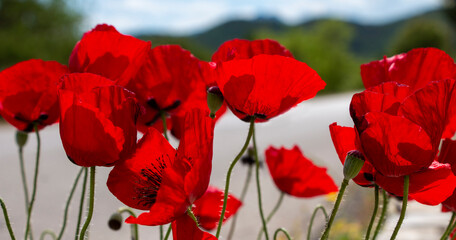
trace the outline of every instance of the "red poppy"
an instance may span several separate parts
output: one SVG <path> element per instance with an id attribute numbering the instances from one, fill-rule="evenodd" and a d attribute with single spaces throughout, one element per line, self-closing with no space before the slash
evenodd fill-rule
<path id="1" fill-rule="evenodd" d="M 145 60 L 147 53 L 151 46 L 150 42 L 143 41 L 133 37 L 121 34 L 111 25 L 102 24 L 97 26 L 90 31 L 85 33 L 80 41 L 77 43 L 72 52 L 69 61 L 69 67 L 71 72 L 87 72 L 97 74 L 113 80 L 119 85 L 125 86 L 137 72 Z"/>
<path id="2" fill-rule="evenodd" d="M 27 61 L 21 62 L 0 72 L 0 113 L 4 119 L 21 131 L 33 131 L 34 124 L 38 124 L 39 129 L 57 122 L 59 118 L 58 99 L 58 94 L 57 90 L 60 77 L 68 72 L 67 67 L 55 61 L 45 61 L 38 59 L 33 59 Z"/>
<path id="3" fill-rule="evenodd" d="M 276 41 L 268 39 L 260 40 L 252 40 L 254 41 L 239 39 L 234 39 L 225 42 L 219 47 L 217 51 L 213 54 L 212 59 L 213 62 L 223 62 L 232 60 L 247 59 L 251 58 L 257 55 L 263 54 L 272 55 L 278 55 L 288 57 L 293 57 L 289 50 L 288 50 Z"/>
<path id="4" fill-rule="evenodd" d="M 212 230 L 216 228 L 218 224 L 223 205 L 224 195 L 223 191 L 215 187 L 209 186 L 209 187 L 204 195 L 196 201 L 194 203 L 193 212 L 195 216 L 196 216 L 201 227 L 207 230 Z M 224 223 L 227 219 L 236 214 L 236 213 L 243 203 L 231 194 L 228 194 L 227 206 L 223 221 Z"/>
<path id="5" fill-rule="evenodd" d="M 174 116 L 183 118 L 186 112 L 193 108 L 208 109 L 206 101 L 206 87 L 200 67 L 200 61 L 196 58 L 188 51 L 177 45 L 164 45 L 153 48 L 149 51 L 147 60 L 133 80 L 127 86 L 128 89 L 136 93 L 138 100 L 146 108 L 146 113 L 138 118 L 138 127 L 140 131 L 145 132 L 149 126 L 153 126 L 159 130 L 163 129 L 161 117 L 161 113 L 171 116 L 170 122 L 177 121 L 172 119 Z M 182 135 L 176 131 L 176 135 Z M 171 129 L 171 124 L 167 127 Z"/>
<path id="6" fill-rule="evenodd" d="M 207 232 L 202 231 L 196 224 L 192 218 L 186 214 L 184 214 L 176 220 L 172 222 L 172 224 L 173 240 L 185 240 L 189 239 L 196 240 L 217 240 L 217 238 L 209 233 Z"/>
<path id="7" fill-rule="evenodd" d="M 134 97 L 134 94 L 120 86 L 115 85 L 111 80 L 98 75 L 87 73 L 74 73 L 64 76 L 59 90 L 60 112 L 60 134 L 64 148 L 69 159 L 75 164 L 86 167 L 95 166 L 109 166 L 124 158 L 129 156 L 135 149 L 137 131 L 135 125 L 137 117 L 139 113 L 139 108 Z"/>
<path id="8" fill-rule="evenodd" d="M 187 114 L 183 134 L 178 148 L 176 151 L 156 129 L 150 128 L 138 143 L 136 153 L 130 158 L 116 165 L 110 173 L 107 184 L 111 192 L 123 203 L 133 208 L 150 211 L 142 214 L 136 218 L 130 217 L 125 222 L 146 225 L 161 225 L 172 222 L 184 214 L 191 205 L 205 193 L 209 183 L 212 164 L 212 147 L 214 122 L 205 111 L 195 109 Z"/>
<path id="9" fill-rule="evenodd" d="M 312 197 L 327 194 L 338 191 L 338 188 L 331 177 L 326 172 L 326 168 L 315 166 L 309 159 L 305 157 L 297 146 L 295 146 L 291 149 L 287 149 L 283 147 L 279 149 L 270 146 L 265 153 L 267 164 L 272 177 L 277 187 L 283 192 L 296 197 Z"/>
<path id="10" fill-rule="evenodd" d="M 245 121 L 250 121 L 251 117 L 255 117 L 257 122 L 263 122 L 268 120 L 287 111 L 301 102 L 315 96 L 318 91 L 323 89 L 325 84 L 314 70 L 309 67 L 304 63 L 298 61 L 292 58 L 274 55 L 258 55 L 249 59 L 235 60 L 223 62 L 217 67 L 219 75 L 217 82 L 227 104 L 233 113 L 239 118 Z"/>

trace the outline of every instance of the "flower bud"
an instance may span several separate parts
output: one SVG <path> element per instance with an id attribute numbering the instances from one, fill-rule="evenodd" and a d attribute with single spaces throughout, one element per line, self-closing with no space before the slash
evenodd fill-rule
<path id="1" fill-rule="evenodd" d="M 215 113 L 219 110 L 223 103 L 224 99 L 219 87 L 215 86 L 211 86 L 207 91 L 207 100 L 208 106 L 211 112 L 210 115 L 211 118 L 215 118 Z"/>
<path id="2" fill-rule="evenodd" d="M 357 176 L 361 169 L 362 169 L 364 162 L 364 157 L 362 153 L 356 150 L 353 150 L 348 152 L 345 160 L 343 171 L 345 180 L 349 180 L 352 179 Z"/>
<path id="3" fill-rule="evenodd" d="M 108 222 L 108 224 L 109 228 L 116 231 L 120 229 L 122 225 L 123 219 L 120 213 L 117 212 L 112 214 Z"/>
<path id="4" fill-rule="evenodd" d="M 28 138 L 28 134 L 26 132 L 22 131 L 17 131 L 16 134 L 16 142 L 19 147 L 23 147 L 26 143 Z"/>

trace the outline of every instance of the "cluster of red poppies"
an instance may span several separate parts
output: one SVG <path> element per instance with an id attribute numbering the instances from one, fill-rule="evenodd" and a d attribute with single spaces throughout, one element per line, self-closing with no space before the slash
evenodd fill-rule
<path id="1" fill-rule="evenodd" d="M 53 61 L 31 60 L 19 63 L 0 72 L 0 114 L 20 131 L 31 132 L 59 121 L 61 139 L 68 158 L 75 164 L 84 167 L 113 166 L 107 184 L 110 191 L 127 206 L 141 210 L 150 210 L 136 217 L 128 217 L 127 223 L 146 225 L 160 225 L 172 223 L 174 239 L 207 239 L 216 237 L 200 230 L 190 216 L 194 214 L 201 227 L 210 230 L 235 213 L 243 203 L 227 192 L 209 186 L 212 163 L 212 150 L 215 122 L 226 110 L 226 105 L 240 119 L 249 123 L 263 122 L 283 113 L 303 101 L 314 97 L 325 85 L 317 73 L 305 64 L 294 59 L 289 51 L 273 40 L 232 40 L 224 43 L 214 54 L 211 62 L 204 62 L 196 58 L 188 51 L 176 45 L 168 45 L 151 48 L 151 43 L 121 34 L 113 26 L 99 25 L 85 34 L 72 51 L 68 67 Z M 266 152 L 266 161 L 275 182 L 281 191 L 297 197 L 310 197 L 338 191 L 332 179 L 326 174 L 326 169 L 317 167 L 301 153 L 298 147 L 290 149 L 270 147 Z M 208 92 L 215 95 L 223 105 L 218 111 L 208 106 Z M 180 142 L 177 150 L 172 147 L 166 138 L 168 129 Z M 137 130 L 145 134 L 137 143 Z M 248 139 L 240 156 L 250 143 Z M 252 128 L 248 136 L 255 133 Z"/>

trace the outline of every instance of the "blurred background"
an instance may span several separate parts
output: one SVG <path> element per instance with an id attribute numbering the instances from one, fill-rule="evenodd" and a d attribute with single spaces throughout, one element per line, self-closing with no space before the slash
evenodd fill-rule
<path id="1" fill-rule="evenodd" d="M 370 1 L 358 0 L 328 0 L 314 1 L 310 0 L 260 1 L 225 0 L 221 1 L 199 0 L 186 1 L 182 0 L 161 1 L 151 0 L 114 0 L 110 1 L 98 0 L 0 0 L 0 70 L 15 63 L 32 58 L 39 58 L 67 63 L 69 55 L 74 45 L 84 32 L 89 30 L 99 23 L 113 24 L 120 32 L 152 41 L 153 45 L 168 44 L 180 44 L 202 60 L 208 60 L 221 43 L 232 38 L 255 39 L 271 38 L 277 40 L 291 51 L 297 59 L 305 62 L 317 71 L 327 84 L 324 94 L 358 89 L 362 87 L 359 74 L 359 64 L 410 50 L 416 47 L 435 47 L 441 49 L 454 56 L 456 43 L 456 17 L 454 0 L 374 0 Z"/>

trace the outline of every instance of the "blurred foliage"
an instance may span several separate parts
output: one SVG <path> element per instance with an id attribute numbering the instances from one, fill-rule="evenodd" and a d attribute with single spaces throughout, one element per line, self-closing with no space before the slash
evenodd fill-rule
<path id="1" fill-rule="evenodd" d="M 293 28 L 288 31 L 281 33 L 273 32 L 267 29 L 258 30 L 253 37 L 258 39 L 267 38 L 271 38 L 277 40 L 292 52 L 295 58 L 306 63 L 320 74 L 323 80 L 327 83 L 324 92 L 338 92 L 361 88 L 362 84 L 359 73 L 359 65 L 363 62 L 350 51 L 349 47 L 353 37 L 353 30 L 350 25 L 344 22 L 332 20 L 326 20 L 318 23 L 309 28 Z"/>
<path id="2" fill-rule="evenodd" d="M 40 58 L 46 60 L 56 60 L 62 63 L 66 64 L 71 51 L 79 37 L 78 27 L 81 19 L 80 15 L 69 8 L 64 0 L 0 0 L 0 69 L 10 66 L 18 62 L 34 58 Z"/>

